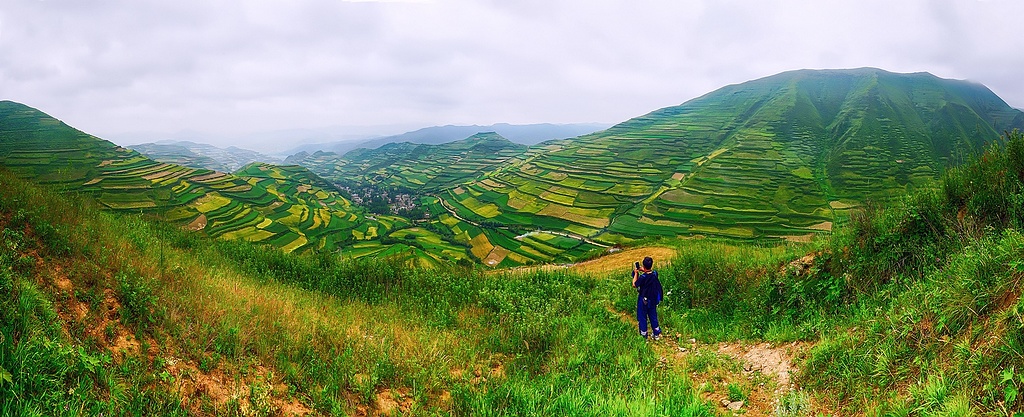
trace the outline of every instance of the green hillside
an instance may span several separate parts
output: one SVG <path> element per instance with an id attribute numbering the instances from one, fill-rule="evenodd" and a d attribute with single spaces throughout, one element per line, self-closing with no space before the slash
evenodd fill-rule
<path id="1" fill-rule="evenodd" d="M 426 265 L 471 260 L 493 267 L 580 261 L 612 246 L 652 236 L 720 237 L 754 241 L 807 241 L 849 220 L 850 212 L 870 201 L 884 201 L 917 189 L 934 187 L 939 173 L 975 154 L 1003 130 L 1024 126 L 1024 114 L 1009 107 L 984 86 L 922 74 L 896 74 L 874 69 L 789 72 L 724 88 L 677 106 L 658 110 L 591 135 L 525 147 L 488 132 L 442 145 L 396 143 L 339 155 L 323 152 L 291 159 L 301 166 L 248 165 L 232 175 L 159 162 L 73 129 L 39 111 L 7 101 L 0 108 L 0 162 L 26 178 L 89 194 L 109 209 L 147 212 L 217 237 L 265 242 L 287 250 L 338 250 L 346 257 L 395 255 Z"/>
<path id="2" fill-rule="evenodd" d="M 883 208 L 862 212 L 830 237 L 809 245 L 766 246 L 699 240 L 667 240 L 656 265 L 666 291 L 658 312 L 667 337 L 647 343 L 637 336 L 632 314 L 637 294 L 626 282 L 623 258 L 601 268 L 503 271 L 497 274 L 447 265 L 434 269 L 386 259 L 352 261 L 312 254 L 292 254 L 242 241 L 214 240 L 132 213 L 97 209 L 80 195 L 56 192 L 0 171 L 0 415 L 612 415 L 777 415 L 1003 416 L 1024 413 L 1024 308 L 1020 288 L 1024 266 L 1024 136 L 1017 132 L 967 165 L 949 171 L 933 189 L 920 190 Z M 630 259 L 655 248 L 635 248 Z"/>
<path id="3" fill-rule="evenodd" d="M 688 375 L 665 368 L 650 372 L 659 360 L 634 333 L 633 327 L 606 310 L 593 281 L 575 274 L 552 273 L 487 276 L 479 270 L 450 266 L 428 270 L 391 259 L 351 260 L 307 254 L 292 254 L 242 241 L 213 240 L 135 214 L 97 210 L 78 196 L 54 193 L 0 170 L 0 350 L 0 415 L 143 415 L 194 416 L 392 415 L 577 415 L 581 413 L 624 416 L 639 413 L 712 416 L 714 406 L 702 399 Z"/>
<path id="4" fill-rule="evenodd" d="M 45 184 L 55 184 L 67 191 L 76 191 L 92 196 L 101 205 L 113 210 L 149 213 L 211 236 L 270 243 L 287 251 L 332 248 L 339 242 L 353 239 L 355 229 L 373 227 L 384 232 L 388 227 L 374 221 L 367 222 L 361 211 L 337 193 L 331 185 L 300 167 L 276 167 L 264 165 L 251 165 L 236 175 L 157 162 L 138 153 L 76 130 L 39 111 L 17 103 L 0 101 L 0 163 L 21 176 Z"/>
<path id="5" fill-rule="evenodd" d="M 940 79 L 929 74 L 896 74 L 874 69 L 851 70 L 794 71 L 723 88 L 683 104 L 658 110 L 592 135 L 539 145 L 528 158 L 511 160 L 487 178 L 445 192 L 442 197 L 468 219 L 567 230 L 609 242 L 652 235 L 698 235 L 753 239 L 780 237 L 804 240 L 811 233 L 830 230 L 834 223 L 846 220 L 848 210 L 870 200 L 885 200 L 913 189 L 932 186 L 939 173 L 997 139 L 1002 130 L 1024 126 L 1024 114 L 1009 107 L 983 85 Z"/>
<path id="6" fill-rule="evenodd" d="M 361 187 L 372 186 L 399 189 L 422 193 L 430 193 L 465 182 L 485 173 L 490 169 L 519 155 L 526 150 L 526 146 L 513 143 L 493 132 L 475 134 L 463 140 L 436 145 L 406 143 L 390 143 L 374 149 L 357 149 L 342 155 L 324 152 L 318 152 L 296 162 L 329 180 L 349 187 Z"/>
<path id="7" fill-rule="evenodd" d="M 365 207 L 352 203 L 331 183 L 303 167 L 252 163 L 232 174 L 162 163 L 72 128 L 39 111 L 17 103 L 3 102 L 0 107 L 0 163 L 24 178 L 88 195 L 105 208 L 117 211 L 143 212 L 210 236 L 266 243 L 287 251 L 338 251 L 345 258 L 390 256 L 426 266 L 469 261 L 486 262 L 491 266 L 512 266 L 538 262 L 571 261 L 588 255 L 599 247 L 554 233 L 524 236 L 515 230 L 461 221 L 447 213 L 436 197 L 409 197 L 434 216 L 414 224 L 410 219 L 387 212 L 368 213 Z M 408 161 L 411 154 L 424 157 L 419 163 L 390 166 L 387 158 L 375 156 L 375 162 L 390 178 L 367 173 L 360 184 L 367 186 L 400 186 L 421 177 L 424 183 L 448 185 L 458 183 L 504 160 L 505 156 L 526 148 L 492 134 L 483 134 L 442 146 L 414 145 L 398 158 Z M 387 145 L 386 153 L 405 145 Z M 423 175 L 416 170 L 438 167 Z M 377 191 L 366 191 L 362 197 L 376 195 Z"/>

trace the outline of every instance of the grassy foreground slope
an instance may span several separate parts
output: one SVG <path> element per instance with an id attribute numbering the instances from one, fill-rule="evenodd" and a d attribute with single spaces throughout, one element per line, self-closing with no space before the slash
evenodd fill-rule
<path id="1" fill-rule="evenodd" d="M 463 187 L 469 193 L 442 195 L 452 205 L 464 205 L 466 218 L 565 229 L 611 241 L 653 235 L 707 235 L 749 239 L 804 235 L 830 229 L 834 222 L 847 218 L 847 210 L 870 199 L 884 200 L 917 188 L 930 187 L 943 169 L 977 152 L 1007 129 L 1024 126 L 1024 117 L 983 86 L 962 81 L 940 79 L 929 74 L 895 74 L 876 69 L 794 71 L 723 88 L 675 107 L 668 107 L 622 123 L 607 130 L 571 140 L 549 142 L 533 149 L 529 158 L 512 160 L 492 175 Z"/>
<path id="2" fill-rule="evenodd" d="M 658 359 L 636 336 L 633 328 L 607 311 L 596 281 L 564 272 L 486 277 L 476 270 L 448 268 L 425 270 L 394 261 L 342 261 L 326 256 L 300 256 L 241 241 L 214 240 L 136 215 L 99 210 L 88 201 L 39 188 L 5 171 L 0 175 L 0 415 L 361 415 L 398 413 L 408 415 L 713 415 L 713 407 L 697 396 L 687 374 L 657 367 Z"/>

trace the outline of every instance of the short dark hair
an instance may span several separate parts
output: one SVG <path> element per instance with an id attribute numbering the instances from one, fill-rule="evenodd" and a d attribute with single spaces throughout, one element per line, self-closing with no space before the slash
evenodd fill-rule
<path id="1" fill-rule="evenodd" d="M 642 262 L 645 269 L 651 269 L 653 265 L 653 259 L 649 256 L 644 258 Z"/>

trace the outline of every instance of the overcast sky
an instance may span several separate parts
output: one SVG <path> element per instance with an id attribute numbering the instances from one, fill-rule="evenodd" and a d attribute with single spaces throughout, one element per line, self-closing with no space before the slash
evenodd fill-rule
<path id="1" fill-rule="evenodd" d="M 1016 0 L 916 1 L 696 1 L 515 0 L 479 1 L 201 0 L 0 0 L 0 97 L 33 106 L 87 132 L 125 144 L 184 130 L 228 138 L 252 132 L 348 126 L 355 133 L 451 124 L 617 122 L 663 107 L 678 104 L 718 88 L 792 69 L 875 67 L 897 72 L 927 71 L 944 78 L 969 79 L 983 83 L 1013 106 L 1024 108 L 1024 37 L 1019 21 L 1024 14 L 1024 2 Z"/>

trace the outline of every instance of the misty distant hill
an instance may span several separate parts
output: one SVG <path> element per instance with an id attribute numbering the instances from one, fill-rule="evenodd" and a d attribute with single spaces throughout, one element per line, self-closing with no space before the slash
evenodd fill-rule
<path id="1" fill-rule="evenodd" d="M 404 142 L 388 143 L 376 148 L 359 148 L 341 155 L 331 152 L 320 151 L 312 154 L 301 152 L 288 158 L 287 163 L 301 165 L 320 176 L 335 183 L 358 187 L 369 186 L 393 187 L 424 192 L 435 192 L 442 188 L 457 185 L 472 179 L 476 176 L 513 158 L 523 155 L 527 150 L 527 146 L 511 142 L 495 132 L 482 132 L 460 140 L 435 145 Z"/>
<path id="2" fill-rule="evenodd" d="M 268 156 L 255 151 L 234 147 L 222 148 L 207 144 L 203 144 L 186 141 L 165 141 L 167 142 L 147 143 L 128 146 L 130 148 L 159 162 L 170 163 L 194 168 L 209 169 L 222 172 L 232 172 L 244 166 L 254 162 L 275 163 L 282 162 L 279 158 Z"/>
<path id="3" fill-rule="evenodd" d="M 316 144 L 303 145 L 292 149 L 288 154 L 303 152 L 312 153 L 319 151 L 333 152 L 341 155 L 358 148 L 374 149 L 389 143 L 441 144 L 461 140 L 481 132 L 494 132 L 514 143 L 532 145 L 549 140 L 570 138 L 592 133 L 608 128 L 612 124 L 594 123 L 564 124 L 537 124 L 517 125 L 501 123 L 488 126 L 471 125 L 467 126 L 448 125 L 428 127 L 400 134 L 361 141 L 344 141 Z"/>

